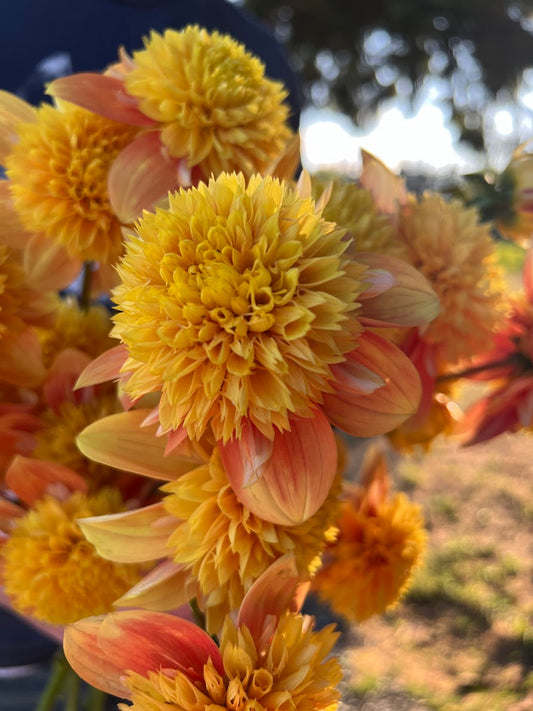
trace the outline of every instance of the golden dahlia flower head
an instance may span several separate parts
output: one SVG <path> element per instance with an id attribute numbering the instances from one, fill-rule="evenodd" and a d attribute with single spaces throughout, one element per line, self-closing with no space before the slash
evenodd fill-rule
<path id="1" fill-rule="evenodd" d="M 123 509 L 123 502 L 118 489 L 106 488 L 93 495 L 87 495 L 85 481 L 76 473 L 63 465 L 16 456 L 6 475 L 6 484 L 15 494 L 20 504 L 0 499 L 0 524 L 5 538 L 0 553 L 2 585 L 10 603 L 17 612 L 43 622 L 54 624 L 67 624 L 88 615 L 101 614 L 112 609 L 113 602 L 139 580 L 140 570 L 138 565 L 117 564 L 100 557 L 93 546 L 84 537 L 76 519 L 92 515 L 106 515 Z"/>
<path id="2" fill-rule="evenodd" d="M 146 40 L 144 49 L 134 52 L 132 59 L 123 55 L 121 63 L 110 68 L 105 75 L 81 74 L 56 80 L 49 87 L 49 93 L 120 121 L 139 126 L 159 137 L 163 148 L 160 157 L 168 162 L 175 160 L 182 162 L 181 172 L 195 170 L 204 180 L 221 172 L 241 171 L 248 176 L 268 169 L 284 150 L 293 135 L 287 123 L 289 109 L 285 101 L 288 93 L 280 82 L 272 81 L 265 76 L 263 63 L 228 35 L 208 31 L 195 24 L 178 31 L 169 29 L 162 34 L 152 31 Z M 173 168 L 173 183 L 167 189 L 174 189 L 178 184 L 178 167 Z"/>
<path id="3" fill-rule="evenodd" d="M 79 621 L 65 630 L 64 653 L 75 671 L 89 683 L 104 691 L 129 700 L 133 705 L 118 708 L 138 710 L 168 707 L 183 709 L 212 708 L 233 710 L 241 708 L 253 708 L 257 711 L 291 708 L 295 711 L 335 711 L 340 695 L 337 686 L 343 676 L 338 658 L 328 656 L 337 638 L 331 626 L 314 632 L 312 619 L 297 613 L 298 606 L 289 599 L 296 582 L 284 570 L 273 566 L 248 594 L 235 623 L 228 617 L 218 644 L 200 628 L 183 618 L 163 613 L 135 610 L 117 612 L 107 616 Z"/>
<path id="4" fill-rule="evenodd" d="M 112 292 L 117 307 L 112 334 L 124 344 L 127 357 L 121 368 L 125 393 L 135 400 L 150 392 L 161 392 L 158 415 L 163 432 L 184 427 L 190 437 L 199 439 L 210 424 L 217 439 L 225 441 L 240 435 L 246 418 L 266 437 L 272 439 L 275 430 L 288 430 L 291 416 L 311 417 L 322 402 L 329 418 L 347 430 L 360 408 L 354 407 L 362 394 L 368 396 L 365 419 L 373 425 L 374 410 L 388 411 L 397 397 L 402 401 L 397 409 L 401 419 L 415 410 L 419 389 L 412 364 L 399 350 L 373 334 L 362 334 L 365 319 L 373 325 L 415 325 L 435 316 L 436 299 L 426 280 L 410 267 L 392 259 L 365 254 L 357 261 L 346 254 L 351 240 L 332 223 L 325 221 L 308 192 L 277 179 L 255 175 L 247 182 L 242 174 L 222 174 L 205 184 L 169 195 L 169 208 L 147 213 L 137 222 L 117 271 L 122 282 Z M 374 408 L 373 395 L 382 388 L 390 404 Z M 396 277 L 388 269 L 396 270 L 401 284 L 395 292 Z"/>
<path id="5" fill-rule="evenodd" d="M 135 127 L 109 119 L 67 102 L 60 102 L 58 106 L 43 105 L 33 113 L 33 120 L 20 122 L 15 126 L 17 138 L 5 161 L 10 193 L 14 207 L 22 224 L 28 232 L 43 233 L 49 239 L 65 248 L 71 257 L 110 264 L 114 263 L 122 251 L 122 230 L 121 223 L 112 206 L 108 181 L 111 167 L 115 159 L 139 132 Z"/>
<path id="6" fill-rule="evenodd" d="M 317 200 L 325 193 L 329 196 L 323 212 L 324 219 L 333 222 L 346 229 L 353 238 L 352 249 L 356 251 L 365 251 L 385 253 L 402 258 L 405 251 L 398 238 L 393 225 L 389 217 L 378 210 L 374 202 L 371 192 L 356 183 L 338 178 L 331 180 L 315 175 L 312 179 L 313 197 Z"/>
<path id="7" fill-rule="evenodd" d="M 429 281 L 440 301 L 440 312 L 431 322 L 419 329 L 420 340 L 432 351 L 437 373 L 473 357 L 491 346 L 495 327 L 501 317 L 503 278 L 497 263 L 495 249 L 488 225 L 479 223 L 477 209 L 465 206 L 460 200 L 446 201 L 436 193 L 425 193 L 419 200 L 411 196 L 401 211 L 399 218 L 399 235 L 406 251 L 406 260 L 423 274 Z"/>
<path id="8" fill-rule="evenodd" d="M 385 457 L 381 452 L 371 448 L 364 459 L 362 467 L 362 485 L 346 485 L 346 499 L 341 505 L 341 513 L 337 523 L 339 531 L 336 539 L 325 553 L 322 566 L 312 582 L 312 587 L 335 611 L 350 620 L 360 622 L 376 614 L 381 614 L 396 605 L 408 587 L 414 571 L 420 564 L 426 545 L 426 535 L 420 507 L 412 502 L 402 492 L 389 497 L 389 481 Z"/>

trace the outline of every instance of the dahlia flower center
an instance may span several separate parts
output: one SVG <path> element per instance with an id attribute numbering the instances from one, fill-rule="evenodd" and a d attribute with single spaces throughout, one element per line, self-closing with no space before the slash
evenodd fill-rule
<path id="1" fill-rule="evenodd" d="M 186 255 L 166 254 L 161 263 L 161 275 L 169 290 L 169 294 L 177 300 L 187 321 L 196 325 L 206 321 L 215 324 L 227 333 L 239 338 L 245 337 L 250 333 L 261 333 L 270 329 L 275 323 L 275 308 L 285 304 L 294 297 L 298 283 L 299 270 L 295 267 L 282 269 L 277 259 L 270 265 L 266 264 L 256 245 L 240 249 L 227 243 L 222 247 L 206 239 L 198 244 L 191 260 Z M 213 337 L 212 329 L 206 326 L 200 331 L 200 340 L 209 340 Z M 299 255 L 294 255 L 291 262 L 296 261 Z"/>

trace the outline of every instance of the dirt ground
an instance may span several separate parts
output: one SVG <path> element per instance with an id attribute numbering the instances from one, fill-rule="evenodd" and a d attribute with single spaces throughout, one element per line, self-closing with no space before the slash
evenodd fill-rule
<path id="1" fill-rule="evenodd" d="M 402 604 L 382 618 L 373 618 L 346 633 L 341 654 L 346 675 L 344 695 L 345 710 L 367 711 L 533 711 L 533 435 L 506 434 L 487 443 L 464 449 L 449 440 L 436 441 L 428 454 L 403 456 L 394 467 L 395 488 L 405 491 L 424 508 L 430 543 L 425 560 Z"/>

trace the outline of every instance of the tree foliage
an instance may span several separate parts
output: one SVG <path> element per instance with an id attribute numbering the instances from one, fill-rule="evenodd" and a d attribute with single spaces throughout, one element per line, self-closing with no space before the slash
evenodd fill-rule
<path id="1" fill-rule="evenodd" d="M 505 91 L 511 92 L 524 69 L 533 64 L 533 2 L 528 0 L 373 0 L 364 3 L 359 0 L 246 0 L 244 5 L 256 15 L 271 24 L 280 40 L 287 45 L 290 57 L 302 80 L 307 101 L 316 105 L 332 105 L 360 122 L 374 113 L 380 102 L 397 94 L 414 99 L 428 75 L 439 77 L 454 118 L 461 128 L 461 137 L 477 147 L 482 145 L 481 116 L 488 102 Z"/>

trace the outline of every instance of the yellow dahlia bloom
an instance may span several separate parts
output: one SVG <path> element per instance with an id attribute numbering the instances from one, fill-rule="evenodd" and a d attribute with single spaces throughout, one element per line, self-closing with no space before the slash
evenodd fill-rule
<path id="1" fill-rule="evenodd" d="M 118 268 L 122 283 L 112 291 L 118 309 L 112 334 L 126 344 L 128 357 L 122 368 L 125 392 L 134 398 L 160 390 L 159 420 L 165 431 L 184 427 L 192 438 L 200 439 L 210 422 L 216 437 L 225 441 L 241 431 L 243 418 L 248 418 L 266 436 L 272 439 L 275 427 L 282 430 L 289 427 L 289 415 L 310 416 L 313 403 L 321 401 L 323 391 L 331 391 L 332 365 L 343 362 L 362 328 L 354 316 L 359 306 L 356 298 L 368 287 L 363 280 L 366 268 L 344 255 L 350 242 L 343 239 L 344 231 L 323 220 L 312 199 L 302 196 L 287 183 L 254 175 L 247 184 L 243 176 L 225 173 L 203 185 L 169 195 L 169 208 L 146 214 L 139 220 Z"/>
<path id="2" fill-rule="evenodd" d="M 7 176 L 14 206 L 24 227 L 31 232 L 41 233 L 65 247 L 71 256 L 113 264 L 122 252 L 122 238 L 121 225 L 111 207 L 108 190 L 108 172 L 115 158 L 137 135 L 138 129 L 103 117 L 72 104 L 62 103 L 58 108 L 43 104 L 35 113 L 35 121 L 20 122 L 16 126 L 18 138 L 6 159 Z"/>
<path id="3" fill-rule="evenodd" d="M 154 612 L 131 610 L 79 621 L 65 630 L 64 649 L 69 663 L 82 678 L 100 689 L 131 701 L 133 706 L 120 705 L 121 709 L 131 708 L 137 711 L 172 709 L 176 711 L 199 711 L 203 709 L 236 711 L 247 709 L 258 711 L 334 711 L 339 701 L 338 685 L 343 675 L 337 658 L 329 656 L 337 637 L 331 626 L 315 632 L 312 618 L 298 614 L 292 599 L 298 578 L 273 565 L 248 594 L 235 623 L 230 617 L 226 618 L 219 644 L 200 628 L 180 617 Z"/>
<path id="4" fill-rule="evenodd" d="M 383 252 L 400 258 L 404 256 L 404 249 L 398 239 L 394 228 L 389 217 L 379 212 L 376 207 L 371 192 L 352 182 L 343 181 L 337 178 L 331 181 L 314 177 L 312 183 L 313 196 L 317 199 L 323 194 L 325 190 L 330 190 L 329 198 L 323 212 L 324 219 L 334 222 L 346 229 L 354 239 L 353 248 L 359 251 Z"/>
<path id="5" fill-rule="evenodd" d="M 229 482 L 221 461 L 219 452 L 216 448 L 208 463 L 163 486 L 162 490 L 167 493 L 164 502 L 165 510 L 178 520 L 175 530 L 168 539 L 168 547 L 175 562 L 184 565 L 198 582 L 204 599 L 208 631 L 219 630 L 225 615 L 238 607 L 254 581 L 277 559 L 289 552 L 293 552 L 297 568 L 303 579 L 309 579 L 320 564 L 320 555 L 328 543 L 334 540 L 336 531 L 334 524 L 339 511 L 340 474 L 336 480 L 328 497 L 316 513 L 301 524 L 290 526 L 273 524 L 255 514 L 239 501 Z"/>
<path id="6" fill-rule="evenodd" d="M 406 259 L 427 278 L 439 298 L 441 309 L 436 318 L 420 331 L 420 338 L 433 350 L 438 367 L 453 365 L 483 351 L 491 345 L 495 326 L 500 315 L 502 279 L 489 226 L 478 222 L 478 212 L 457 200 L 446 201 L 437 194 L 427 193 L 419 200 L 411 199 L 401 212 L 399 224 L 400 237 L 406 250 Z"/>
<path id="7" fill-rule="evenodd" d="M 102 515 L 120 510 L 122 503 L 118 490 L 102 489 L 98 494 L 89 497 L 77 491 L 64 501 L 49 496 L 40 500 L 23 516 L 17 519 L 1 551 L 3 586 L 15 610 L 43 621 L 55 624 L 67 624 L 88 615 L 100 614 L 111 609 L 113 602 L 139 579 L 139 567 L 132 565 L 116 564 L 101 558 L 83 535 L 75 520 L 91 515 Z"/>
<path id="8" fill-rule="evenodd" d="M 262 62 L 229 36 L 207 31 L 197 26 L 189 26 L 180 31 L 166 30 L 162 36 L 153 30 L 145 43 L 145 49 L 133 53 L 133 68 L 124 75 L 125 88 L 130 95 L 137 98 L 139 109 L 161 126 L 161 140 L 171 156 L 186 159 L 189 167 L 198 166 L 205 178 L 223 172 L 240 171 L 249 176 L 256 172 L 264 172 L 283 150 L 292 133 L 287 125 L 288 106 L 283 103 L 287 93 L 282 84 L 265 78 Z"/>
<path id="9" fill-rule="evenodd" d="M 328 552 L 324 566 L 313 580 L 313 587 L 318 593 L 335 611 L 351 620 L 362 621 L 373 615 L 382 613 L 396 604 L 408 586 L 414 569 L 419 565 L 426 543 L 426 539 L 420 507 L 410 502 L 402 492 L 390 499 L 384 498 L 375 505 L 365 505 L 358 496 L 353 500 L 344 502 L 338 522 L 339 532 L 337 540 Z"/>

